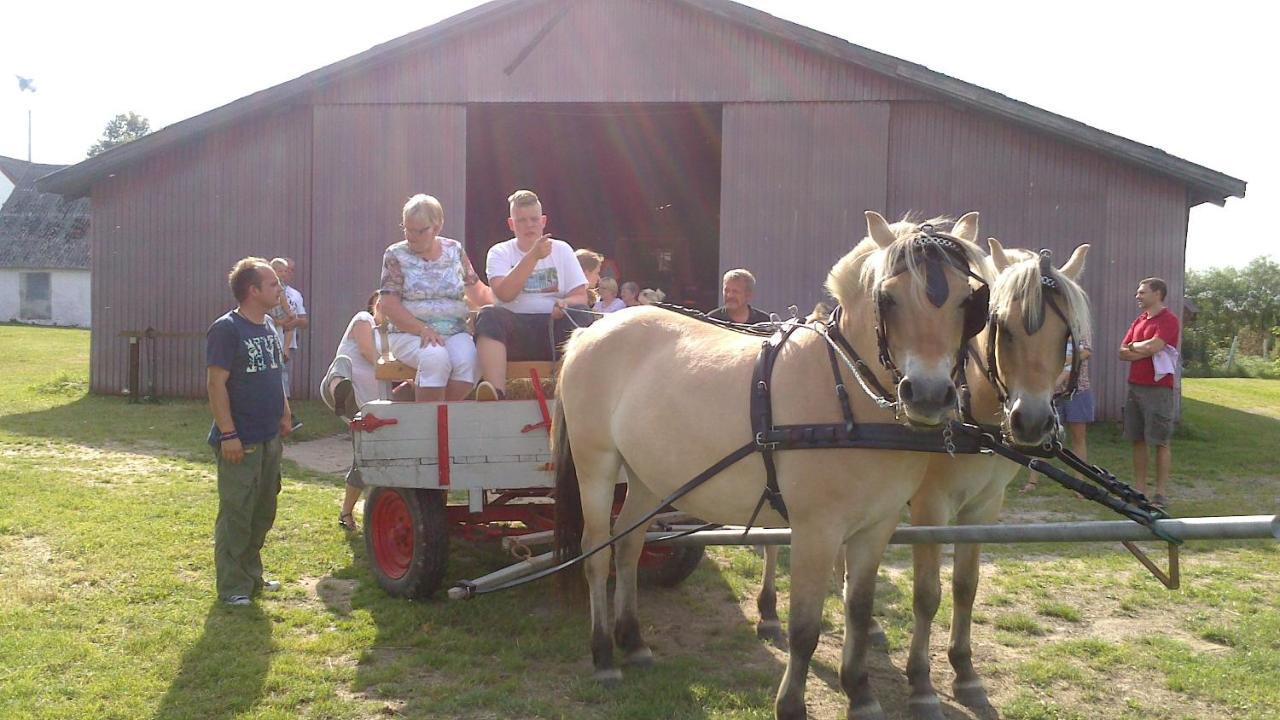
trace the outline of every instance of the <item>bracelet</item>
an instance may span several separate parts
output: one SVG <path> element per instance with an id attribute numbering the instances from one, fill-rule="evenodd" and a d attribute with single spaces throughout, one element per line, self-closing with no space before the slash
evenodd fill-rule
<path id="1" fill-rule="evenodd" d="M 229 440 L 234 439 L 238 439 L 238 432 L 234 430 L 227 432 L 219 434 L 219 440 L 220 442 Z"/>

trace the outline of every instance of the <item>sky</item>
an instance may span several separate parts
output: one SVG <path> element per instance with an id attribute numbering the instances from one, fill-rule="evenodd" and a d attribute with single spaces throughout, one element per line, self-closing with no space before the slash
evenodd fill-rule
<path id="1" fill-rule="evenodd" d="M 1162 150 L 1248 182 L 1246 199 L 1230 199 L 1224 208 L 1204 203 L 1191 211 L 1187 253 L 1188 269 L 1244 264 L 1261 254 L 1280 258 L 1271 217 L 1280 201 L 1280 148 L 1274 88 L 1280 63 L 1272 49 L 1275 27 L 1265 3 L 1121 0 L 1056 3 L 898 0 L 891 3 L 796 0 L 748 0 L 747 5 Z M 480 4 L 455 0 L 366 0 L 360 3 L 228 0 L 208 5 L 138 0 L 121 6 L 72 0 L 56 3 L 21 2 L 5 9 L 0 44 L 0 155 L 27 158 L 29 109 L 32 117 L 32 160 L 45 163 L 78 163 L 114 115 L 132 110 L 148 118 L 155 130 L 291 79 Z M 16 75 L 33 78 L 38 92 L 19 92 Z"/>

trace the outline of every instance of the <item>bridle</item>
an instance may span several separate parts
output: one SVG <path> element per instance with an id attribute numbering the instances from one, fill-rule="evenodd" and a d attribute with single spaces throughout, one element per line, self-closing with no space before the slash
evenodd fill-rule
<path id="1" fill-rule="evenodd" d="M 958 238 L 937 230 L 931 225 L 925 224 L 920 227 L 910 246 L 887 275 L 878 282 L 873 294 L 878 361 L 891 377 L 891 385 L 896 388 L 904 378 L 892 355 L 886 316 L 895 301 L 880 288 L 888 280 L 909 270 L 909 256 L 915 257 L 915 264 L 923 265 L 926 279 L 925 296 L 934 307 L 942 308 L 949 296 L 946 272 L 947 265 L 980 284 L 964 302 L 965 314 L 961 344 L 951 371 L 953 379 L 962 378 L 966 359 L 965 349 L 971 339 L 980 333 L 986 324 L 989 312 L 990 289 L 986 279 L 973 272 L 968 256 Z M 899 405 L 896 396 L 881 384 L 857 355 L 839 328 L 843 310 L 838 306 L 827 322 L 827 335 L 854 359 L 865 385 L 870 385 L 868 392 L 877 403 L 883 407 Z"/>
<path id="2" fill-rule="evenodd" d="M 1046 315 L 1046 307 L 1059 317 L 1067 329 L 1067 339 L 1072 347 L 1071 367 L 1067 383 L 1062 390 L 1056 390 L 1053 397 L 1055 401 L 1074 394 L 1078 386 L 1082 363 L 1080 348 L 1067 315 L 1060 307 L 1055 297 L 1065 294 L 1058 280 L 1052 274 L 1052 251 L 1043 248 L 1039 254 L 1040 310 L 1037 323 L 1033 325 L 1029 313 L 1023 313 L 1023 328 L 1028 336 L 1036 334 L 1043 326 Z M 985 350 L 985 364 L 979 363 L 983 373 L 995 390 L 1004 414 L 1008 414 L 1009 390 L 999 371 L 996 361 L 996 351 L 999 333 L 1009 331 L 1005 323 L 992 311 L 987 322 L 988 331 Z M 1056 402 L 1054 406 L 1055 423 L 1059 423 Z"/>

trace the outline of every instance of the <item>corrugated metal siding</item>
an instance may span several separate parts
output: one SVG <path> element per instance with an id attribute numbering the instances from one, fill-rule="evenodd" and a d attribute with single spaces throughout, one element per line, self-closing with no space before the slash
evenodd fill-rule
<path id="1" fill-rule="evenodd" d="M 1125 167 L 1097 153 L 1026 132 L 1002 122 L 969 114 L 936 103 L 894 103 L 892 112 L 887 205 L 896 218 L 909 211 L 953 216 L 975 208 L 982 213 L 982 236 L 997 236 L 1007 247 L 1050 248 L 1058 264 L 1064 263 L 1078 244 L 1090 243 L 1091 249 L 1082 282 L 1091 300 L 1096 349 L 1091 371 L 1101 417 L 1114 420 L 1121 415 L 1128 365 L 1115 358 L 1115 349 L 1136 312 L 1132 296 L 1138 280 L 1155 273 L 1170 282 L 1170 307 L 1181 308 L 1186 227 L 1185 189 L 1175 184 Z"/>
<path id="2" fill-rule="evenodd" d="M 743 266 L 759 276 L 754 304 L 766 310 L 782 313 L 793 303 L 806 313 L 824 296 L 823 283 L 831 265 L 865 236 L 864 209 L 884 208 L 890 113 L 887 103 L 727 104 L 723 117 L 720 271 Z"/>
<path id="3" fill-rule="evenodd" d="M 293 255 L 302 265 L 297 284 L 304 295 L 309 291 L 307 260 L 310 256 L 310 110 L 303 108 L 255 119 L 168 152 L 97 184 L 93 191 L 94 219 L 91 229 L 93 328 L 91 354 L 92 391 L 118 394 L 128 383 L 128 342 L 118 335 L 123 331 L 151 328 L 163 333 L 186 333 L 193 337 L 162 337 L 155 340 L 157 391 L 165 396 L 201 396 L 205 393 L 203 332 L 217 315 L 235 306 L 224 277 L 234 261 L 247 255 Z M 304 353 L 294 388 L 304 387 L 309 362 Z"/>
<path id="4" fill-rule="evenodd" d="M 921 92 L 875 73 L 857 68 L 748 28 L 732 24 L 680 4 L 647 0 L 595 0 L 575 3 L 509 76 L 504 71 L 555 17 L 560 3 L 541 4 L 515 17 L 502 19 L 451 41 L 398 58 L 386 66 L 361 72 L 318 93 L 316 103 L 564 102 L 697 102 L 879 100 L 921 98 Z"/>
<path id="5" fill-rule="evenodd" d="M 1133 295 L 1140 280 L 1153 275 L 1165 279 L 1170 287 L 1166 303 L 1181 320 L 1185 275 L 1186 202 L 1184 187 L 1117 165 L 1109 174 L 1106 213 L 1106 261 L 1103 287 L 1092 296 L 1097 311 L 1101 355 L 1114 357 L 1125 332 L 1138 312 Z M 1100 404 L 1109 418 L 1120 418 L 1127 387 L 1128 364 L 1117 359 L 1102 373 L 1095 371 L 1101 390 Z"/>
<path id="6" fill-rule="evenodd" d="M 369 293 L 378 287 L 383 252 L 387 246 L 404 238 L 399 228 L 403 204 L 412 195 L 423 191 L 440 199 L 445 211 L 444 236 L 462 240 L 466 237 L 466 115 L 463 106 L 320 106 L 315 108 L 313 235 L 314 239 L 313 276 L 322 292 L 315 293 L 312 302 L 311 353 L 317 362 L 312 384 L 318 385 L 351 316 L 363 308 Z"/>

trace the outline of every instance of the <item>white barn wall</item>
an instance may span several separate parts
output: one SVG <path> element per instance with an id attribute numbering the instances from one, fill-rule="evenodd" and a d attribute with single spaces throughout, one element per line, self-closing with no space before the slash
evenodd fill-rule
<path id="1" fill-rule="evenodd" d="M 16 321 L 29 322 L 19 317 L 20 303 L 20 272 L 50 272 L 52 319 L 47 321 L 31 321 L 36 323 L 62 326 L 89 327 L 91 322 L 90 276 L 89 270 L 25 269 L 0 269 L 0 321 Z"/>

